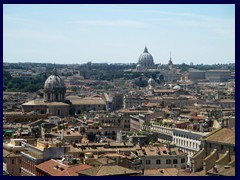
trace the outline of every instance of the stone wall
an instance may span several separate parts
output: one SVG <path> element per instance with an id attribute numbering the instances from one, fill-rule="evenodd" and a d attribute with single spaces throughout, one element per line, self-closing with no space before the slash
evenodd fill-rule
<path id="1" fill-rule="evenodd" d="M 205 158 L 203 164 L 203 168 L 205 172 L 205 173 L 214 167 L 215 163 L 218 158 L 218 156 L 217 149 L 214 149 L 212 153 Z"/>
<path id="2" fill-rule="evenodd" d="M 192 171 L 195 172 L 202 169 L 203 167 L 203 160 L 205 157 L 206 151 L 204 147 L 202 150 L 201 150 L 196 154 L 192 157 Z"/>

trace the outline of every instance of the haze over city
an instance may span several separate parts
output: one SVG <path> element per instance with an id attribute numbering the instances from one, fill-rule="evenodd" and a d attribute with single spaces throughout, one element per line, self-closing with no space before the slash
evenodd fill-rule
<path id="1" fill-rule="evenodd" d="M 172 52 L 172 60 L 176 64 L 193 62 L 195 64 L 214 64 L 235 63 L 235 5 L 213 5 L 209 4 L 205 5 L 169 5 L 165 4 L 143 5 L 89 5 L 85 4 L 71 5 L 16 5 L 4 4 L 3 9 L 3 62 L 34 62 L 66 64 L 81 64 L 90 61 L 96 63 L 137 63 L 139 56 L 143 51 L 146 44 L 149 51 L 153 56 L 156 64 L 160 63 L 164 64 L 168 63 L 170 51 Z"/>

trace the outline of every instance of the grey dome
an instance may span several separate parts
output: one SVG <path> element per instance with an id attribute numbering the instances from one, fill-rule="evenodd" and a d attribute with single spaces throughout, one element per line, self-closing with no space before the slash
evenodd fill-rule
<path id="1" fill-rule="evenodd" d="M 65 88 L 64 82 L 57 74 L 57 72 L 55 68 L 54 68 L 52 73 L 54 73 L 50 76 L 49 76 L 45 82 L 44 87 L 44 89 L 60 89 Z"/>
<path id="2" fill-rule="evenodd" d="M 141 70 L 142 66 L 139 64 L 137 64 L 136 68 L 137 70 Z"/>
<path id="3" fill-rule="evenodd" d="M 144 52 L 139 56 L 138 63 L 144 68 L 150 68 L 154 66 L 154 63 L 152 55 L 149 53 L 147 47 L 145 47 Z"/>

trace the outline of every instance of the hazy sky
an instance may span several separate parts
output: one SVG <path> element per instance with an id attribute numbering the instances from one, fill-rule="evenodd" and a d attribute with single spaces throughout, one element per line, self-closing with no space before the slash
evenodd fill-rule
<path id="1" fill-rule="evenodd" d="M 172 52 L 172 57 L 173 63 L 191 63 L 198 64 L 231 63 L 235 62 L 235 5 L 214 5 L 209 4 L 203 5 L 168 5 L 164 4 L 144 5 L 84 5 L 80 4 L 74 5 L 15 5 L 5 4 L 3 7 L 3 62 L 45 62 L 61 64 L 74 63 L 82 64 L 91 61 L 94 63 L 98 62 L 119 63 L 136 63 L 140 54 L 143 52 L 145 44 L 152 55 L 156 64 L 160 63 L 164 64 L 168 62 L 170 51 Z"/>

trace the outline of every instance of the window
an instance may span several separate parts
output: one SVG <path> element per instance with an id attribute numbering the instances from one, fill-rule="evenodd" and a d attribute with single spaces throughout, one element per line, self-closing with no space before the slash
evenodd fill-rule
<path id="1" fill-rule="evenodd" d="M 12 164 L 14 164 L 14 160 L 12 160 Z"/>
<path id="2" fill-rule="evenodd" d="M 209 142 L 209 148 L 213 147 L 212 146 L 211 142 L 210 144 Z"/>
<path id="3" fill-rule="evenodd" d="M 19 173 L 21 173 L 21 168 L 19 168 Z"/>
<path id="4" fill-rule="evenodd" d="M 48 94 L 48 100 L 50 100 L 50 94 Z"/>
<path id="5" fill-rule="evenodd" d="M 150 160 L 146 160 L 146 164 L 150 164 L 151 163 Z"/>
<path id="6" fill-rule="evenodd" d="M 14 168 L 12 168 L 11 171 L 12 175 L 14 172 Z"/>
<path id="7" fill-rule="evenodd" d="M 181 163 L 185 163 L 185 158 L 182 158 L 181 161 Z"/>
<path id="8" fill-rule="evenodd" d="M 171 160 L 169 159 L 167 159 L 166 162 L 166 164 L 171 164 Z"/>
<path id="9" fill-rule="evenodd" d="M 173 164 L 178 164 L 178 160 L 177 159 L 173 159 Z"/>
<path id="10" fill-rule="evenodd" d="M 221 150 L 225 149 L 224 148 L 222 144 L 221 146 Z"/>
<path id="11" fill-rule="evenodd" d="M 235 152 L 235 147 L 233 147 L 233 151 Z"/>
<path id="12" fill-rule="evenodd" d="M 20 158 L 19 163 L 20 165 L 22 161 L 22 160 Z"/>
<path id="13" fill-rule="evenodd" d="M 157 159 L 159 160 L 156 160 L 156 164 L 161 164 L 161 160 Z"/>

